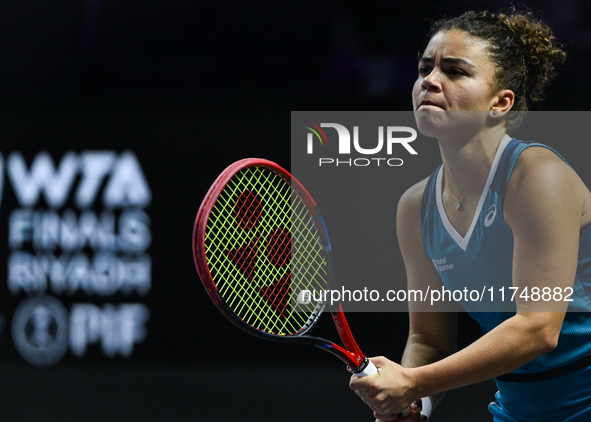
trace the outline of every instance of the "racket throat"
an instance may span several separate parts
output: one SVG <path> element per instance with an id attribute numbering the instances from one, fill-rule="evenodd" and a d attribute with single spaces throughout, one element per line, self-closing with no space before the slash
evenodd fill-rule
<path id="1" fill-rule="evenodd" d="M 352 372 L 356 375 L 364 374 L 365 376 L 365 371 L 371 363 L 368 358 L 364 356 L 360 365 L 356 369 L 352 369 Z"/>
<path id="2" fill-rule="evenodd" d="M 339 307 L 338 312 L 333 312 L 332 317 L 339 335 L 347 351 L 356 356 L 364 356 L 356 342 L 353 336 L 340 303 L 339 302 Z M 357 366 L 361 364 L 361 362 L 357 362 Z"/>

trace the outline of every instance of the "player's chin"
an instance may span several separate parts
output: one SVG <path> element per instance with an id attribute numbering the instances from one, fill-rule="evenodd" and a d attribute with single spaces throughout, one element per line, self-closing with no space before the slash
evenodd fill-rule
<path id="1" fill-rule="evenodd" d="M 442 110 L 438 111 L 427 111 L 417 110 L 415 113 L 415 118 L 419 131 L 425 136 L 432 137 L 436 137 L 440 133 L 442 129 L 446 124 L 445 118 L 447 117 L 446 113 Z"/>

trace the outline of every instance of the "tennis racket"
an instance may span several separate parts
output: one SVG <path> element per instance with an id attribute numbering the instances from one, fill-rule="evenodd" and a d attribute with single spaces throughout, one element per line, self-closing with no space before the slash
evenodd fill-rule
<path id="1" fill-rule="evenodd" d="M 193 234 L 193 250 L 196 267 L 203 284 L 214 303 L 231 322 L 248 333 L 267 340 L 307 344 L 326 350 L 341 359 L 359 377 L 371 375 L 378 371 L 360 350 L 351 332 L 340 304 L 337 311 L 331 314 L 344 347 L 325 339 L 309 335 L 326 305 L 324 290 L 334 287 L 331 262 L 331 245 L 322 216 L 313 199 L 304 187 L 285 170 L 273 162 L 262 159 L 243 159 L 231 165 L 223 171 L 209 190 L 197 214 Z"/>

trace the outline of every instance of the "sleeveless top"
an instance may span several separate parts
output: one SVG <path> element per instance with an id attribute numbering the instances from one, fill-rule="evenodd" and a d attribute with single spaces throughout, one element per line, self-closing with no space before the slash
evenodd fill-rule
<path id="1" fill-rule="evenodd" d="M 553 149 L 538 143 L 521 141 L 505 136 L 496 153 L 471 225 L 466 235 L 462 237 L 449 222 L 442 203 L 442 165 L 430 176 L 423 195 L 422 210 L 422 237 L 424 249 L 436 267 L 446 290 L 458 293 L 454 297 L 465 309 L 480 325 L 484 334 L 515 314 L 515 302 L 510 300 L 512 295 L 513 235 L 503 217 L 503 203 L 506 187 L 519 155 L 527 148 L 533 146 Z M 561 367 L 578 360 L 591 353 L 591 263 L 591 224 L 581 231 L 577 271 L 568 310 L 561 331 L 557 347 L 552 351 L 512 372 L 518 374 L 542 372 Z M 562 292 L 564 298 L 570 292 Z"/>

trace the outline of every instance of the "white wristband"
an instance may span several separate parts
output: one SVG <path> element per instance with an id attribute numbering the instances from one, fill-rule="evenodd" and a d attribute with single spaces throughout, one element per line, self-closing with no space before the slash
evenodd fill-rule
<path id="1" fill-rule="evenodd" d="M 430 397 L 422 397 L 421 402 L 422 406 L 421 407 L 421 415 L 426 416 L 428 420 L 432 412 L 432 403 Z"/>

